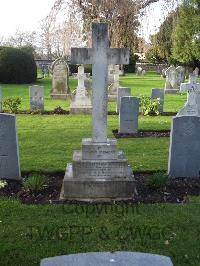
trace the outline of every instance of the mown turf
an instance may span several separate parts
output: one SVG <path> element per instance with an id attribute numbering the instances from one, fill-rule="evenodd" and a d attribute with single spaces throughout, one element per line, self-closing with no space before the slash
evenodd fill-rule
<path id="1" fill-rule="evenodd" d="M 91 137 L 91 115 L 31 115 L 17 115 L 17 124 L 19 136 L 20 155 L 21 161 L 21 167 L 23 171 L 60 171 L 64 171 L 68 161 L 71 162 L 73 153 L 73 151 L 81 148 L 81 139 Z M 151 138 L 125 139 L 118 139 L 118 147 L 124 151 L 130 164 L 134 170 L 146 171 L 147 170 L 166 170 L 167 168 L 169 138 L 161 138 L 149 137 Z M 170 129 L 170 123 L 171 117 L 164 116 L 154 117 L 148 117 L 140 116 L 139 123 L 139 127 L 142 129 Z M 118 128 L 118 116 L 108 116 L 108 136 L 113 139 L 112 129 Z"/>
<path id="2" fill-rule="evenodd" d="M 0 204 L 0 265 L 4 266 L 9 265 L 27 266 L 38 265 L 42 258 L 73 253 L 97 251 L 119 251 L 117 250 L 148 252 L 171 256 L 175 266 L 186 266 L 191 265 L 198 266 L 200 250 L 199 241 L 200 220 L 199 211 L 199 200 L 195 199 L 190 204 L 180 205 L 163 204 L 151 205 L 130 206 L 124 205 L 97 205 L 89 206 L 73 205 L 69 206 L 59 205 L 50 206 L 32 205 L 28 206 L 20 204 L 16 201 L 1 199 Z"/>
<path id="3" fill-rule="evenodd" d="M 128 74 L 124 77 L 120 77 L 120 86 L 130 87 L 133 96 L 139 96 L 144 95 L 151 96 L 151 88 L 164 88 L 165 79 L 164 79 L 157 74 L 153 72 L 149 72 L 144 76 L 138 76 L 134 74 Z M 29 101 L 29 88 L 30 84 L 28 85 L 12 85 L 0 84 L 3 90 L 3 98 L 16 97 L 20 97 L 22 100 L 22 104 L 20 108 L 22 110 L 29 110 L 30 106 Z M 70 102 L 69 100 L 50 100 L 51 82 L 51 78 L 44 79 L 38 80 L 37 85 L 44 86 L 45 90 L 45 110 L 52 110 L 60 105 L 64 110 L 69 110 Z M 177 112 L 183 105 L 186 99 L 186 93 L 182 94 L 172 95 L 165 95 L 165 100 L 164 111 L 169 112 Z M 77 80 L 70 76 L 70 88 L 72 92 L 77 86 Z M 109 111 L 115 111 L 115 103 L 109 103 Z"/>

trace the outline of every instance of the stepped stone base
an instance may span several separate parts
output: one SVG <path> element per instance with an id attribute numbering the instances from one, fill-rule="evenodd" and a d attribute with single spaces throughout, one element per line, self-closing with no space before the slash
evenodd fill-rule
<path id="1" fill-rule="evenodd" d="M 117 95 L 108 95 L 108 101 L 111 102 L 116 102 L 117 100 Z"/>
<path id="2" fill-rule="evenodd" d="M 166 94 L 175 94 L 179 92 L 179 90 L 175 89 L 165 89 L 164 92 Z"/>
<path id="3" fill-rule="evenodd" d="M 132 171 L 125 158 L 123 152 L 116 150 L 116 140 L 109 140 L 105 143 L 93 143 L 91 139 L 84 139 L 82 142 L 82 151 L 75 151 L 72 164 L 67 165 L 66 173 L 64 178 L 62 191 L 61 194 L 61 199 L 91 200 L 120 199 L 131 199 L 135 193 L 135 183 Z"/>
<path id="4" fill-rule="evenodd" d="M 92 112 L 92 108 L 86 107 L 88 108 L 79 107 L 81 108 L 78 107 L 74 107 L 76 108 L 70 108 L 70 113 L 73 114 L 91 114 Z"/>
<path id="5" fill-rule="evenodd" d="M 71 99 L 71 94 L 52 94 L 54 93 L 50 94 L 51 99 Z"/>

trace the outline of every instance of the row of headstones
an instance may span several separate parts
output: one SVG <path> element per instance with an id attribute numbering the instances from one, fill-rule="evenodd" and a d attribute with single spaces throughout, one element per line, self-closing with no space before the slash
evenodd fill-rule
<path id="1" fill-rule="evenodd" d="M 170 67 L 165 70 L 164 71 L 166 77 L 165 88 L 165 93 L 176 93 L 180 91 L 180 87 L 183 82 L 185 81 L 186 71 L 184 67 L 180 66 L 179 65 L 176 69 L 175 66 L 171 65 Z M 199 70 L 200 69 L 196 68 L 193 73 L 190 74 L 190 76 L 192 76 L 196 78 L 196 79 L 198 78 Z"/>

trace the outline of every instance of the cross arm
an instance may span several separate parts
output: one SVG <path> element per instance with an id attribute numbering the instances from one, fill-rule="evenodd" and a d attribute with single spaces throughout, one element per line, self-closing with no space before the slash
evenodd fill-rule
<path id="1" fill-rule="evenodd" d="M 93 52 L 92 48 L 71 48 L 71 63 L 74 64 L 92 64 Z"/>
<path id="2" fill-rule="evenodd" d="M 129 64 L 129 58 L 130 54 L 129 53 L 129 49 L 125 48 L 109 48 L 108 51 L 108 64 Z"/>

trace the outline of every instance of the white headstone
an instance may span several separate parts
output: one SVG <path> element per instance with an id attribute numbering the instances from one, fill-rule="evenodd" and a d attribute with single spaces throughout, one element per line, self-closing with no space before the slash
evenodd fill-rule
<path id="1" fill-rule="evenodd" d="M 120 87 L 118 88 L 117 101 L 116 111 L 117 113 L 119 112 L 120 104 L 121 97 L 127 96 L 131 96 L 131 89 L 126 87 Z"/>
<path id="2" fill-rule="evenodd" d="M 136 72 L 137 75 L 141 75 L 143 70 L 142 67 L 137 67 Z"/>
<path id="3" fill-rule="evenodd" d="M 0 112 L 2 112 L 2 88 L 0 86 Z"/>
<path id="4" fill-rule="evenodd" d="M 116 101 L 117 99 L 117 94 L 119 86 L 119 65 L 114 65 L 113 69 L 112 78 L 113 78 L 112 82 L 109 87 L 108 90 L 108 100 L 112 101 Z"/>
<path id="5" fill-rule="evenodd" d="M 30 110 L 32 111 L 37 110 L 44 111 L 44 88 L 43 86 L 33 85 L 35 86 L 31 86 L 29 87 L 30 101 Z"/>
<path id="6" fill-rule="evenodd" d="M 74 254 L 49 258 L 42 260 L 40 266 L 173 266 L 172 262 L 170 258 L 165 256 L 147 253 L 133 252 L 127 252 L 123 251 L 123 252 L 117 251 L 119 252 L 95 252 Z"/>
<path id="7" fill-rule="evenodd" d="M 20 165 L 19 158 L 18 139 L 16 125 L 16 120 L 15 115 L 7 114 L 0 114 L 0 179 L 7 179 L 20 180 L 21 178 Z"/>
<path id="8" fill-rule="evenodd" d="M 129 134 L 136 133 L 137 133 L 138 129 L 138 125 L 139 109 L 139 98 L 130 96 L 124 96 L 126 97 L 121 97 L 120 105 L 119 120 L 119 133 Z"/>
<path id="9" fill-rule="evenodd" d="M 141 73 L 143 77 L 146 73 L 146 70 L 142 70 L 142 73 Z"/>
<path id="10" fill-rule="evenodd" d="M 73 99 L 72 100 L 70 107 L 70 112 L 73 113 L 91 113 L 92 111 L 92 105 L 91 100 L 86 89 L 85 84 L 85 80 L 89 79 L 88 78 L 86 74 L 84 72 L 84 66 L 79 66 L 78 69 L 78 73 L 76 76 L 78 79 L 78 86 L 76 90 L 76 93 Z"/>
<path id="11" fill-rule="evenodd" d="M 182 83 L 181 86 L 180 91 L 186 91 L 188 92 L 187 97 L 187 101 L 182 109 L 178 112 L 177 116 L 200 116 L 200 84 L 198 83 L 197 82 L 197 76 L 191 73 L 189 83 Z"/>
<path id="12" fill-rule="evenodd" d="M 193 74 L 195 74 L 198 78 L 199 72 L 199 68 L 197 66 L 193 72 Z"/>
<path id="13" fill-rule="evenodd" d="M 58 58 L 54 63 L 53 61 L 52 67 L 51 67 L 53 75 L 52 80 L 52 85 L 51 98 L 54 99 L 66 99 L 69 95 L 70 91 L 69 90 L 69 84 L 68 86 L 69 80 L 68 82 L 69 76 L 69 71 L 67 63 L 63 58 Z"/>
<path id="14" fill-rule="evenodd" d="M 177 72 L 178 86 L 180 86 L 182 82 L 183 83 L 185 80 L 185 68 L 181 66 L 179 66 L 176 68 Z"/>
<path id="15" fill-rule="evenodd" d="M 71 53 L 71 62 L 74 64 L 92 64 L 93 82 L 93 105 L 92 114 L 93 118 L 92 125 L 92 139 L 83 139 L 82 144 L 82 150 L 74 153 L 72 164 L 68 164 L 63 183 L 63 191 L 60 198 L 71 199 L 82 199 L 86 200 L 90 199 L 98 200 L 118 198 L 131 198 L 135 191 L 135 182 L 132 175 L 132 171 L 125 158 L 123 152 L 117 152 L 116 139 L 107 139 L 107 112 L 108 92 L 107 87 L 108 69 L 108 65 L 117 64 L 127 64 L 129 60 L 129 54 L 128 49 L 123 48 L 119 49 L 115 48 L 109 48 L 108 28 L 108 24 L 104 23 L 92 23 L 92 48 L 72 48 Z"/>
<path id="16" fill-rule="evenodd" d="M 165 92 L 166 93 L 177 93 L 179 91 L 178 78 L 178 73 L 175 67 L 173 65 L 171 66 L 167 69 L 165 73 L 166 75 Z"/>

